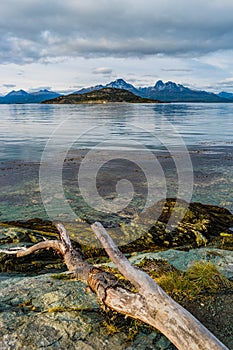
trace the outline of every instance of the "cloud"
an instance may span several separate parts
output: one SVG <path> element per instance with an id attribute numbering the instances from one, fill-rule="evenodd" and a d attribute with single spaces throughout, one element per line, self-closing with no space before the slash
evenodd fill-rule
<path id="1" fill-rule="evenodd" d="M 233 77 L 230 77 L 216 83 L 216 88 L 219 90 L 233 90 Z"/>
<path id="2" fill-rule="evenodd" d="M 193 70 L 191 69 L 184 69 L 180 68 L 182 69 L 176 68 L 169 68 L 165 69 L 167 68 L 162 68 L 162 71 L 171 72 L 190 72 Z"/>
<path id="3" fill-rule="evenodd" d="M 112 75 L 113 71 L 111 68 L 104 67 L 100 67 L 95 69 L 94 69 L 92 73 L 94 74 L 107 75 Z"/>
<path id="4" fill-rule="evenodd" d="M 91 0 L 68 0 L 64 1 L 58 0 L 52 0 L 48 2 L 21 0 L 10 0 L 1 4 L 0 33 L 1 37 L 0 50 L 0 62 L 7 63 L 25 64 L 34 62 L 53 63 L 68 57 L 137 57 L 141 58 L 153 55 L 171 55 L 189 57 L 202 55 L 220 50 L 231 50 L 233 40 L 232 21 L 233 3 L 229 0 L 208 0 L 204 2 L 200 0 L 178 0 L 173 2 L 169 0 L 123 0 L 101 0 L 97 1 Z"/>
<path id="5" fill-rule="evenodd" d="M 14 88 L 17 86 L 14 84 L 2 84 L 3 87 L 8 88 Z"/>

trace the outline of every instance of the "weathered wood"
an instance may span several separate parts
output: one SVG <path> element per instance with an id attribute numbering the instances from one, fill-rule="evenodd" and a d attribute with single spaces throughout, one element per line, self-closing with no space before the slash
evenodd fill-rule
<path id="1" fill-rule="evenodd" d="M 119 288 L 113 290 L 109 288 L 106 292 L 105 304 L 113 309 L 130 316 L 141 320 L 153 326 L 159 330 L 180 350 L 205 350 L 209 349 L 214 350 L 227 349 L 227 347 L 223 344 L 205 327 L 191 314 L 167 295 L 146 273 L 132 266 L 128 259 L 121 253 L 103 226 L 99 223 L 92 224 L 92 229 L 106 251 L 110 258 L 115 264 L 121 273 L 133 284 L 138 288 L 138 293 L 130 293 Z"/>
<path id="2" fill-rule="evenodd" d="M 51 248 L 57 252 L 63 255 L 64 253 L 64 248 L 63 243 L 57 240 L 46 240 L 42 242 L 40 242 L 32 246 L 27 248 L 23 247 L 17 247 L 5 249 L 0 249 L 0 253 L 13 254 L 17 256 L 18 257 L 23 257 L 31 254 L 39 250 L 43 249 L 47 249 Z"/>
<path id="3" fill-rule="evenodd" d="M 89 286 L 96 294 L 100 304 L 126 315 L 142 321 L 160 330 L 179 350 L 228 350 L 226 346 L 220 342 L 217 338 L 186 310 L 167 295 L 146 273 L 131 265 L 129 261 L 120 251 L 106 231 L 100 223 L 96 223 L 92 225 L 92 229 L 106 251 L 110 258 L 116 265 L 120 272 L 137 288 L 137 292 L 133 293 L 126 289 L 119 287 L 116 278 L 111 274 L 107 273 L 85 261 L 81 251 L 73 248 L 68 234 L 62 224 L 57 225 L 61 240 L 46 240 L 28 248 L 20 247 L 0 251 L 9 254 L 14 254 L 18 257 L 26 256 L 41 249 L 52 248 L 63 257 L 65 263 L 69 271 Z"/>

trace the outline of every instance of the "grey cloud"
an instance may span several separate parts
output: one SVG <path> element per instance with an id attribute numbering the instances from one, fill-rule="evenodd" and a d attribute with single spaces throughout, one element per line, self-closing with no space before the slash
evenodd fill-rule
<path id="1" fill-rule="evenodd" d="M 31 63 L 40 59 L 41 53 L 41 49 L 39 45 L 35 42 L 22 38 L 17 38 L 16 36 L 12 36 L 6 35 L 5 37 L 1 35 L 2 39 L 0 45 L 0 62 L 3 63 L 16 63 L 18 64 Z"/>
<path id="2" fill-rule="evenodd" d="M 14 84 L 2 84 L 2 86 L 8 88 L 13 88 L 17 86 Z"/>
<path id="3" fill-rule="evenodd" d="M 113 71 L 111 68 L 104 67 L 100 67 L 95 69 L 94 69 L 92 73 L 95 74 L 108 75 L 112 75 Z"/>
<path id="4" fill-rule="evenodd" d="M 50 0 L 49 2 L 21 0 L 10 0 L 1 4 L 0 33 L 1 37 L 0 50 L 0 63 L 7 63 L 13 62 L 19 64 L 29 63 L 37 61 L 48 63 L 59 57 L 73 57 L 77 56 L 94 57 L 114 56 L 119 57 L 130 57 L 134 56 L 141 57 L 158 54 L 187 56 L 200 55 L 220 50 L 228 50 L 232 48 L 233 36 L 233 4 L 231 0 L 208 0 L 204 2 L 200 0 L 191 1 L 179 0 L 172 2 L 168 0 L 123 0 L 97 0 L 64 1 L 58 0 Z"/>
<path id="5" fill-rule="evenodd" d="M 217 82 L 215 88 L 219 90 L 223 90 L 225 89 L 229 91 L 229 89 L 232 89 L 233 92 L 233 78 L 230 78 L 224 81 Z"/>
<path id="6" fill-rule="evenodd" d="M 162 68 L 162 71 L 173 72 L 192 72 L 192 69 L 181 69 L 183 68 L 180 69 L 176 68 L 178 69 L 174 68 L 175 69 L 171 68 Z"/>

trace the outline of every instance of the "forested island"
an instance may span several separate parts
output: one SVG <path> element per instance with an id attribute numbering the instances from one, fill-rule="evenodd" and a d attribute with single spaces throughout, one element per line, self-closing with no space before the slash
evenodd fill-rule
<path id="1" fill-rule="evenodd" d="M 41 103 L 48 104 L 71 104 L 96 103 L 100 104 L 109 103 L 117 103 L 115 102 L 122 103 L 157 103 L 161 101 L 141 97 L 136 95 L 131 92 L 124 89 L 114 88 L 102 88 L 104 89 L 89 92 L 82 94 L 71 94 L 64 96 L 60 96 L 43 102 Z"/>

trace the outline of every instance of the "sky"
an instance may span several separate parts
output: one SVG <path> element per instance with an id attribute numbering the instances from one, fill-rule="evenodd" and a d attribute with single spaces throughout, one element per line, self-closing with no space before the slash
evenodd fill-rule
<path id="1" fill-rule="evenodd" d="M 224 91 L 233 92 L 233 0 L 64 0 L 2 0 L 0 18 L 0 94 L 4 94 L 12 90 L 20 90 L 33 91 L 45 88 L 61 92 L 72 92 L 84 87 L 107 83 L 121 77 L 135 86 L 153 86 L 159 78 L 164 81 L 170 80 L 188 87 L 216 92 Z"/>

